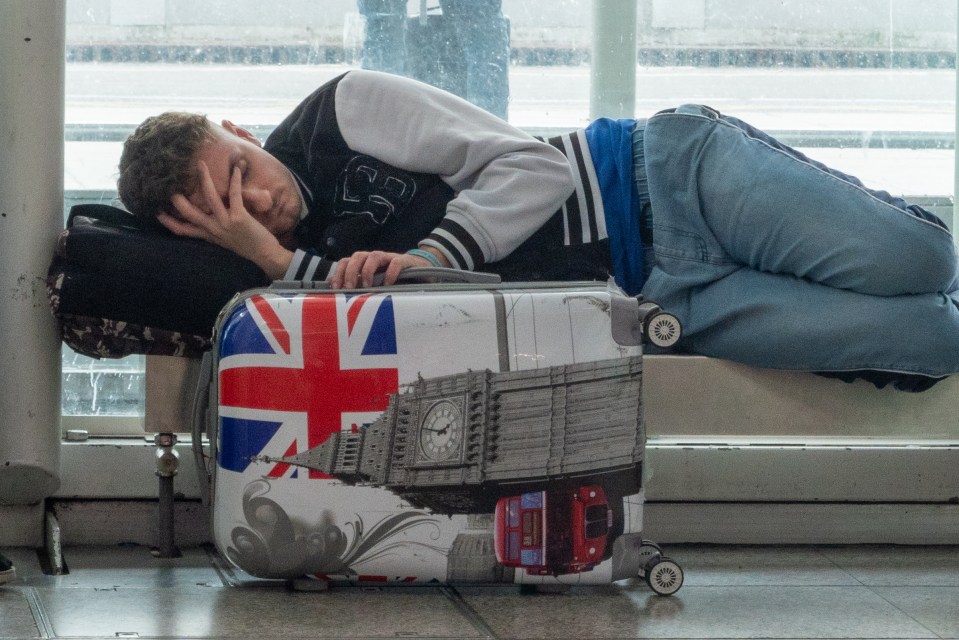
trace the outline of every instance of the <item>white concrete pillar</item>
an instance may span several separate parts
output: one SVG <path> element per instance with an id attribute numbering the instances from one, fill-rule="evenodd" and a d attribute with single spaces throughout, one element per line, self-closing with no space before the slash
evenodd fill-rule
<path id="1" fill-rule="evenodd" d="M 52 494 L 59 487 L 60 405 L 60 348 L 45 289 L 45 276 L 57 235 L 63 224 L 63 157 L 65 0 L 1 0 L 0 5 L 0 363 L 0 504 L 33 504 Z"/>
<path id="2" fill-rule="evenodd" d="M 601 117 L 628 118 L 635 116 L 637 51 L 636 43 L 637 0 L 593 0 L 593 12 L 591 66 L 590 119 Z"/>

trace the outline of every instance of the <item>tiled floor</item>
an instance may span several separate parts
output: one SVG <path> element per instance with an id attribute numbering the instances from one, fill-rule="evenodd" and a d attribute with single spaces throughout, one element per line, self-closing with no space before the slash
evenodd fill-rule
<path id="1" fill-rule="evenodd" d="M 21 579 L 0 589 L 0 638 L 403 638 L 948 638 L 959 639 L 959 547 L 770 547 L 674 546 L 667 550 L 685 569 L 686 582 L 675 597 L 657 597 L 639 579 L 604 587 L 579 587 L 562 594 L 524 595 L 511 586 L 347 588 L 315 593 L 291 591 L 284 583 L 257 580 L 231 570 L 208 549 L 187 549 L 179 560 L 154 559 L 145 546 L 69 547 L 65 552 L 69 575 L 45 576 L 33 549 L 4 549 L 15 562 Z"/>

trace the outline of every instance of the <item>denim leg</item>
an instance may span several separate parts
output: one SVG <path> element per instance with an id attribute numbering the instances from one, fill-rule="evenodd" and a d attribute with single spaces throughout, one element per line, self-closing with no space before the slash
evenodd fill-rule
<path id="1" fill-rule="evenodd" d="M 782 143 L 760 130 L 737 118 L 719 114 L 720 119 L 740 129 L 744 134 L 788 155 L 800 161 L 815 167 L 841 180 L 849 183 L 866 191 L 878 199 L 900 209 L 909 214 L 925 220 L 947 231 L 949 227 L 937 216 L 917 205 L 909 205 L 904 199 L 893 196 L 885 191 L 868 189 L 858 178 L 829 167 Z M 702 112 L 704 106 L 694 107 Z"/>
<path id="2" fill-rule="evenodd" d="M 406 29 L 406 0 L 357 0 L 359 14 L 364 16 L 366 24 L 361 65 L 362 68 L 403 75 L 405 71 L 406 43 L 405 39 Z"/>
<path id="3" fill-rule="evenodd" d="M 440 0 L 443 12 L 453 22 L 456 34 L 462 45 L 466 62 L 466 98 L 474 104 L 503 119 L 507 118 L 509 87 L 509 21 L 501 14 L 501 0 Z"/>
<path id="4" fill-rule="evenodd" d="M 708 108 L 689 105 L 671 113 L 657 114 L 647 122 L 645 141 L 651 200 L 669 220 L 686 219 L 679 227 L 688 231 L 690 220 L 719 245 L 710 248 L 707 259 L 725 261 L 767 272 L 789 274 L 831 286 L 877 295 L 889 295 L 944 291 L 956 274 L 956 249 L 949 231 L 932 214 L 917 215 L 917 210 L 883 192 L 867 191 L 858 180 L 810 161 L 799 153 L 750 128 L 742 128 L 739 121 L 723 117 Z"/>
<path id="5" fill-rule="evenodd" d="M 810 161 L 794 150 L 757 136 L 703 107 L 685 107 L 677 112 L 654 116 L 646 123 L 644 145 L 651 209 L 654 262 L 642 292 L 681 318 L 685 334 L 680 345 L 688 351 L 771 368 L 823 371 L 878 369 L 938 376 L 959 372 L 959 275 L 952 236 L 934 220 L 898 205 L 896 199 L 865 190 L 858 182 Z"/>
<path id="6" fill-rule="evenodd" d="M 938 376 L 959 372 L 959 293 L 931 293 L 885 297 L 868 295 L 834 288 L 790 276 L 766 273 L 743 267 L 710 284 L 685 292 L 661 286 L 663 273 L 655 266 L 645 294 L 681 318 L 683 325 L 683 348 L 694 353 L 727 359 L 759 367 L 806 371 L 882 370 Z"/>

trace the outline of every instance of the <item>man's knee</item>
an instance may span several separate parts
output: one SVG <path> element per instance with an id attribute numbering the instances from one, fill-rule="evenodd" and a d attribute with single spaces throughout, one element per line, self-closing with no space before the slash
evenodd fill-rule
<path id="1" fill-rule="evenodd" d="M 692 115 L 703 116 L 715 120 L 719 119 L 720 115 L 719 112 L 705 105 L 689 103 L 681 105 L 674 110 L 674 113 L 682 115 Z"/>

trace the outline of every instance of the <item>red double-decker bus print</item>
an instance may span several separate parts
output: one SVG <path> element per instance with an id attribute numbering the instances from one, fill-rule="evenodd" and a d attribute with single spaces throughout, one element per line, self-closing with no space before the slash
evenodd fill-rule
<path id="1" fill-rule="evenodd" d="M 534 575 L 560 575 L 590 571 L 602 561 L 613 522 L 613 515 L 602 487 L 597 484 L 567 489 L 560 488 L 526 493 L 502 498 L 497 502 L 494 517 L 494 531 L 495 551 L 498 562 L 506 566 L 525 569 L 527 573 Z"/>

